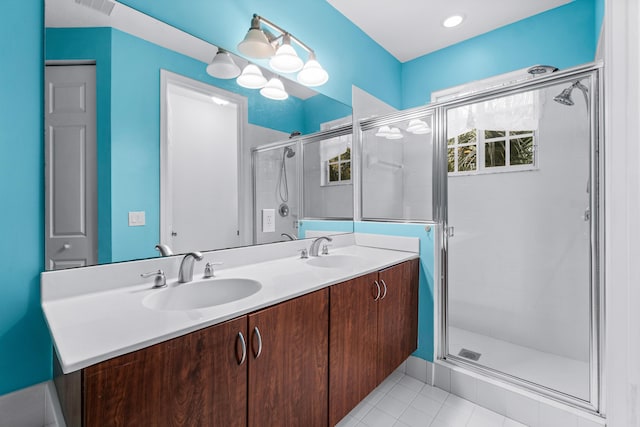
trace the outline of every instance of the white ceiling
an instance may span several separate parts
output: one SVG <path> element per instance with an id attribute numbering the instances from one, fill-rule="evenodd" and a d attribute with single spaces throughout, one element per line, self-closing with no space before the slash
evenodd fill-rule
<path id="1" fill-rule="evenodd" d="M 545 11 L 569 3 L 574 0 L 392 0 L 326 0 L 335 8 L 384 48 L 403 63 L 418 57 Z M 441 24 L 445 18 L 455 14 L 461 14 L 466 17 L 462 24 L 453 28 L 446 28 Z"/>

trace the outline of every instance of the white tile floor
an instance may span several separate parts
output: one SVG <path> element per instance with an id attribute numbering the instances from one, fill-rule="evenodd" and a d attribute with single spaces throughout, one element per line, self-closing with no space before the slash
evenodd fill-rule
<path id="1" fill-rule="evenodd" d="M 442 390 L 423 383 L 416 379 L 396 371 L 371 393 L 339 423 L 337 427 L 519 427 L 524 425 Z"/>

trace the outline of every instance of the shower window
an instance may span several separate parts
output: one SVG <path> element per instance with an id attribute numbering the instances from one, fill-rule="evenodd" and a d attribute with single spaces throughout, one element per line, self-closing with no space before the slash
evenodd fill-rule
<path id="1" fill-rule="evenodd" d="M 531 130 L 487 130 L 474 129 L 448 138 L 448 173 L 455 175 L 462 175 L 522 170 L 530 170 L 535 168 L 535 132 Z"/>
<path id="2" fill-rule="evenodd" d="M 326 163 L 324 185 L 347 184 L 351 184 L 351 149 L 347 148 L 343 153 L 330 159 Z"/>

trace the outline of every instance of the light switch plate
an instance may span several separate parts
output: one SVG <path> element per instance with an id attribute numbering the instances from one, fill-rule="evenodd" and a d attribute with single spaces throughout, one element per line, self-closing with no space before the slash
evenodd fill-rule
<path id="1" fill-rule="evenodd" d="M 275 209 L 262 209 L 262 232 L 275 232 Z"/>
<path id="2" fill-rule="evenodd" d="M 144 226 L 146 221 L 145 218 L 145 212 L 143 211 L 140 211 L 136 212 L 129 212 L 128 215 L 128 225 L 131 226 Z"/>

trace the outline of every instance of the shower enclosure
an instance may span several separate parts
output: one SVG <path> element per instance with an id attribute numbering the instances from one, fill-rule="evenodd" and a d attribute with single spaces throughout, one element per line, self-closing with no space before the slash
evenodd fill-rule
<path id="1" fill-rule="evenodd" d="M 436 249 L 438 273 L 434 274 L 436 361 L 450 368 L 499 381 L 595 413 L 603 411 L 601 399 L 602 297 L 602 197 L 600 189 L 601 151 L 600 64 L 591 64 L 537 77 L 529 76 L 481 91 L 471 92 L 426 106 L 360 122 L 362 183 L 361 220 L 414 221 L 433 218 L 441 227 Z M 431 139 L 410 134 L 411 121 L 421 120 L 434 129 Z M 405 204 L 406 196 L 417 189 L 424 195 L 419 206 Z M 431 189 L 420 188 L 426 183 L 434 183 Z"/>
<path id="2" fill-rule="evenodd" d="M 443 168 L 439 193 L 439 216 L 446 225 L 442 248 L 443 270 L 440 358 L 446 362 L 501 379 L 577 407 L 597 412 L 600 401 L 600 310 L 601 306 L 599 156 L 599 68 L 590 67 L 532 80 L 443 104 L 439 151 L 439 167 Z"/>

